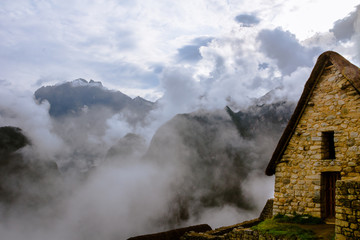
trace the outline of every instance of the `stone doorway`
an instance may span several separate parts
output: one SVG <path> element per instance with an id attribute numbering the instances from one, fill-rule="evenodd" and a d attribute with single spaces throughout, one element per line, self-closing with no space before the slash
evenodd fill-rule
<path id="1" fill-rule="evenodd" d="M 330 221 L 335 220 L 335 199 L 336 181 L 340 179 L 340 172 L 324 172 L 322 173 L 321 174 L 321 218 Z"/>

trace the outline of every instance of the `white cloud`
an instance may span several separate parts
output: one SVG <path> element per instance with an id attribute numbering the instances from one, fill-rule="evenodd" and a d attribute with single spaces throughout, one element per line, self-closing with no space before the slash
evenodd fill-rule
<path id="1" fill-rule="evenodd" d="M 340 1 L 329 1 L 325 0 L 309 1 L 311 0 L 299 2 L 282 0 L 284 1 L 278 1 L 277 9 L 269 9 L 269 14 L 273 17 L 270 21 L 273 26 L 282 26 L 282 28 L 295 34 L 298 39 L 304 40 L 320 32 L 325 32 L 332 28 L 333 24 L 335 21 L 344 17 L 350 12 L 354 10 L 354 7 L 360 3 L 356 0 Z"/>
<path id="2" fill-rule="evenodd" d="M 170 172 L 152 165 L 143 163 L 142 165 L 134 164 L 120 168 L 112 167 L 99 169 L 74 195 L 68 203 L 67 210 L 60 224 L 64 229 L 60 234 L 64 235 L 65 239 L 111 239 L 115 236 L 119 239 L 125 239 L 134 235 L 146 234 L 150 231 L 162 231 L 161 226 L 157 226 L 152 221 L 157 217 L 165 214 L 167 210 L 164 206 L 166 206 L 171 195 L 166 193 L 170 190 L 168 181 Z"/>
<path id="3" fill-rule="evenodd" d="M 107 118 L 103 111 L 57 123 L 69 148 L 84 147 L 86 154 L 99 149 L 104 152 L 115 142 L 129 131 L 143 134 L 149 142 L 158 127 L 178 113 L 191 112 L 200 108 L 221 109 L 230 104 L 239 108 L 247 106 L 252 100 L 276 88 L 275 97 L 297 101 L 320 49 L 336 50 L 350 59 L 360 62 L 359 17 L 347 16 L 358 2 L 353 0 L 344 2 L 319 0 L 315 1 L 218 0 L 180 1 L 100 0 L 90 1 L 78 0 L 50 1 L 2 0 L 0 4 L 0 84 L 1 88 L 0 125 L 14 125 L 22 128 L 45 158 L 50 158 L 60 151 L 67 151 L 59 138 L 52 133 L 53 123 L 47 114 L 48 104 L 36 105 L 32 98 L 32 91 L 21 91 L 37 87 L 41 84 L 75 79 L 80 77 L 100 81 L 114 89 L 120 89 L 134 97 L 138 95 L 155 100 L 161 96 L 160 107 L 149 116 L 150 125 L 133 129 L 117 115 Z M 123 169 L 103 169 L 92 176 L 78 192 L 69 201 L 69 215 L 65 215 L 63 229 L 75 228 L 75 234 L 83 221 L 96 229 L 100 222 L 110 223 L 102 230 L 103 237 L 121 230 L 123 235 L 137 233 L 133 227 L 141 226 L 146 234 L 148 220 L 168 202 L 168 171 L 147 165 L 142 166 L 136 163 Z M 188 222 L 206 221 L 215 226 L 230 224 L 253 217 L 247 212 L 240 212 L 230 205 L 221 208 L 209 209 L 198 219 L 192 219 Z M 108 124 L 86 136 L 90 121 L 74 131 L 70 123 L 96 118 L 106 118 Z M 262 203 L 255 200 L 269 197 L 250 188 L 245 192 L 251 196 L 258 208 Z M 254 173 L 254 178 L 243 184 L 268 185 L 270 181 L 256 178 Z M 344 24 L 347 31 L 334 33 Z M 14 238 L 18 238 L 16 231 L 8 231 Z"/>
<path id="4" fill-rule="evenodd" d="M 253 211 L 249 211 L 243 210 L 229 205 L 225 205 L 227 206 L 206 209 L 201 216 L 195 219 L 190 219 L 187 223 L 187 225 L 193 225 L 206 222 L 208 224 L 214 229 L 220 227 L 233 225 L 237 223 L 258 217 Z"/>
<path id="5" fill-rule="evenodd" d="M 295 37 L 295 36 L 288 31 L 284 31 L 280 28 L 275 28 L 277 29 L 271 30 L 266 29 L 259 32 L 258 38 L 260 42 L 260 49 L 270 58 L 275 59 L 279 68 L 284 75 L 289 75 L 299 67 L 307 66 L 311 66 L 313 58 L 321 53 L 321 47 L 313 47 L 311 48 L 301 45 L 299 41 Z"/>
<path id="6" fill-rule="evenodd" d="M 341 41 L 345 41 L 350 40 L 357 30 L 355 25 L 358 18 L 359 18 L 360 12 L 360 6 L 358 6 L 356 11 L 353 12 L 344 18 L 340 19 L 335 22 L 333 28 L 329 31 L 333 32 L 336 38 Z"/>
<path id="7" fill-rule="evenodd" d="M 253 32 L 266 28 L 280 27 L 294 34 L 296 38 L 302 40 L 318 32 L 324 32 L 332 27 L 333 22 L 342 18 L 353 9 L 357 2 L 353 0 L 339 3 L 320 0 L 303 2 L 286 1 L 242 0 L 222 1 L 218 0 L 184 1 L 174 2 L 163 0 L 154 2 L 140 1 L 117 1 L 113 0 L 99 1 L 41 1 L 31 2 L 22 0 L 16 1 L 5 0 L 0 2 L 0 36 L 3 40 L 0 44 L 0 63 L 3 68 L 0 78 L 8 80 L 16 87 L 34 90 L 35 84 L 39 79 L 49 78 L 63 81 L 75 79 L 80 77 L 98 80 L 118 88 L 151 89 L 158 91 L 160 77 L 154 66 L 175 65 L 187 58 L 200 59 L 196 45 L 188 45 L 191 40 L 203 36 L 220 39 L 227 35 L 235 34 L 243 41 L 247 41 L 248 46 L 242 45 L 242 48 L 253 48 L 254 52 L 259 51 L 255 42 L 249 42 L 246 35 L 238 36 L 238 30 Z M 242 29 L 236 21 L 236 17 L 251 27 L 247 30 Z M 294 65 L 298 62 L 289 62 L 287 69 L 296 69 Z M 249 25 L 250 19 L 254 24 L 256 28 Z M 212 69 L 213 73 L 222 69 Z M 318 17 L 325 13 L 327 17 Z M 300 47 L 299 51 L 306 50 Z M 259 93 L 265 90 L 260 88 Z"/>
<path id="8" fill-rule="evenodd" d="M 0 101 L 0 126 L 15 126 L 20 128 L 24 131 L 25 135 L 29 137 L 34 151 L 42 159 L 46 160 L 53 159 L 55 155 L 62 151 L 63 144 L 60 138 L 57 137 L 52 131 L 52 124 L 48 113 L 49 105 L 47 102 L 40 105 L 37 105 L 32 97 L 32 94 L 28 92 L 19 92 L 3 85 L 0 89 L 0 93 L 2 101 Z"/>

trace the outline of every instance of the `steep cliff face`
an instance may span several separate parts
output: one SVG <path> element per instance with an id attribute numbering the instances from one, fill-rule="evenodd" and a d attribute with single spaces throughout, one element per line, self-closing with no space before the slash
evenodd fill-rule
<path id="1" fill-rule="evenodd" d="M 294 106 L 283 102 L 273 104 L 255 105 L 246 110 L 235 113 L 229 108 L 222 111 L 202 111 L 189 114 L 179 114 L 160 128 L 153 137 L 148 151 L 145 157 L 147 160 L 156 162 L 161 165 L 172 165 L 176 166 L 178 176 L 173 184 L 175 191 L 174 203 L 171 208 L 171 212 L 176 216 L 177 222 L 201 213 L 205 208 L 220 207 L 226 205 L 235 206 L 240 209 L 250 210 L 255 207 L 252 202 L 246 195 L 246 190 L 242 183 L 248 179 L 250 175 L 262 174 L 265 168 L 274 146 L 291 114 Z"/>
<path id="2" fill-rule="evenodd" d="M 156 162 L 162 165 L 171 165 L 176 167 L 178 175 L 174 181 L 174 203 L 171 207 L 171 211 L 175 217 L 171 220 L 181 221 L 202 212 L 204 208 L 218 207 L 227 204 L 233 204 L 238 207 L 247 209 L 251 208 L 251 204 L 242 197 L 242 191 L 239 180 L 245 178 L 247 174 L 248 163 L 242 160 L 244 154 L 243 147 L 238 144 L 241 140 L 230 118 L 224 112 L 210 113 L 207 112 L 178 115 L 160 128 L 152 139 L 146 158 Z"/>
<path id="3" fill-rule="evenodd" d="M 4 208 L 0 212 L 0 214 L 7 211 L 11 211 L 12 207 L 16 205 L 22 207 L 23 210 L 32 208 L 33 210 L 45 204 L 48 204 L 54 196 L 48 192 L 52 186 L 54 178 L 59 177 L 59 173 L 56 164 L 52 162 L 43 161 L 27 158 L 24 157 L 18 150 L 30 144 L 30 140 L 24 135 L 21 129 L 16 127 L 7 126 L 5 127 L 0 127 L 0 203 Z"/>
<path id="4" fill-rule="evenodd" d="M 128 133 L 115 144 L 108 150 L 105 158 L 107 162 L 111 162 L 113 164 L 119 164 L 128 162 L 133 160 L 134 159 L 138 159 L 145 153 L 147 148 L 146 141 L 144 138 L 139 135 L 131 133 Z"/>
<path id="5" fill-rule="evenodd" d="M 0 155 L 3 156 L 8 155 L 25 146 L 25 145 L 29 144 L 29 141 L 25 135 L 23 135 L 22 130 L 19 128 L 10 126 L 6 126 L 4 127 L 0 127 Z M 2 161 L 6 160 L 2 156 Z"/>

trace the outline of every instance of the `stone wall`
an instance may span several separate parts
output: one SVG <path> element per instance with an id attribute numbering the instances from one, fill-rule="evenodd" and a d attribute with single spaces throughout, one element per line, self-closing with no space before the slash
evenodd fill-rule
<path id="1" fill-rule="evenodd" d="M 359 132 L 360 126 L 360 96 L 343 75 L 333 66 L 328 66 L 324 71 L 314 88 L 313 92 L 292 136 L 280 162 L 276 165 L 275 178 L 274 207 L 273 214 L 291 214 L 295 212 L 299 214 L 310 214 L 316 217 L 321 217 L 321 172 L 340 172 L 342 179 L 359 176 L 360 172 L 360 136 Z M 324 150 L 322 145 L 323 139 L 323 132 L 334 131 L 335 159 L 324 159 Z"/>
<path id="2" fill-rule="evenodd" d="M 265 240 L 292 240 L 295 238 L 285 237 L 273 236 L 269 234 L 265 234 L 246 228 L 239 227 L 234 229 L 228 233 L 223 235 L 215 235 L 207 233 L 188 233 L 184 235 L 181 239 L 182 240 L 260 240 L 258 239 Z"/>
<path id="3" fill-rule="evenodd" d="M 182 236 L 181 240 L 205 240 L 212 239 L 210 240 L 230 239 L 236 239 L 237 236 L 243 233 L 238 233 L 238 231 L 248 229 L 253 226 L 258 224 L 262 221 L 258 218 L 255 219 L 247 221 L 245 221 L 241 223 L 229 226 L 218 228 L 214 230 L 209 231 L 202 233 L 191 231 Z"/>
<path id="4" fill-rule="evenodd" d="M 258 239 L 261 237 L 263 237 L 259 239 L 269 240 L 276 239 L 269 235 L 265 235 L 253 230 L 249 228 L 258 224 L 266 219 L 272 218 L 273 203 L 273 199 L 268 199 L 259 217 L 255 219 L 247 221 L 237 224 L 231 226 L 223 227 L 203 233 L 193 232 L 186 233 L 181 239 L 184 240 L 218 240 L 225 239 L 229 240 L 246 239 Z"/>
<path id="5" fill-rule="evenodd" d="M 264 234 L 257 231 L 254 231 L 250 229 L 236 229 L 229 234 L 223 239 L 230 240 L 260 240 L 258 239 L 265 240 L 290 240 L 295 238 L 285 237 L 273 236 L 269 234 Z"/>
<path id="6" fill-rule="evenodd" d="M 350 180 L 344 181 L 337 181 L 336 186 L 336 228 L 335 226 L 336 239 L 342 240 L 345 239 L 360 239 L 360 178 L 355 181 Z"/>

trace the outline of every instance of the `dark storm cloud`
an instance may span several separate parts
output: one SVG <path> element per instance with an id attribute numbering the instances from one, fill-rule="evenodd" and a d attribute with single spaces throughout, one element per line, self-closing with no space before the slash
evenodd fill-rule
<path id="1" fill-rule="evenodd" d="M 260 19 L 255 16 L 256 15 L 244 14 L 240 14 L 235 17 L 235 21 L 239 23 L 243 26 L 246 27 L 250 27 L 256 25 L 260 22 Z"/>
<path id="2" fill-rule="evenodd" d="M 177 57 L 179 61 L 191 62 L 195 62 L 199 61 L 202 57 L 200 51 L 199 51 L 201 46 L 207 46 L 213 39 L 214 38 L 206 37 L 201 37 L 193 40 L 191 44 L 183 46 L 183 47 L 178 49 L 178 52 Z"/>
<path id="3" fill-rule="evenodd" d="M 360 4 L 355 11 L 351 13 L 346 17 L 335 22 L 333 28 L 329 31 L 334 33 L 337 40 L 346 41 L 351 39 L 351 38 L 355 33 L 355 25 L 356 19 L 357 19 L 360 12 Z"/>
<path id="4" fill-rule="evenodd" d="M 279 68 L 283 74 L 288 75 L 295 71 L 299 67 L 311 67 L 313 64 L 313 58 L 321 52 L 321 48 L 315 47 L 309 48 L 304 46 L 299 43 L 294 34 L 290 33 L 289 31 L 285 31 L 280 28 L 275 28 L 277 29 L 271 30 L 267 29 L 263 30 L 259 33 L 257 38 L 260 42 L 260 49 L 269 57 L 275 60 Z"/>

